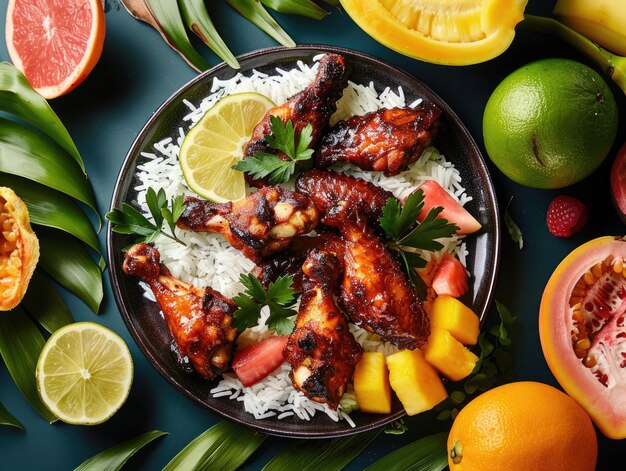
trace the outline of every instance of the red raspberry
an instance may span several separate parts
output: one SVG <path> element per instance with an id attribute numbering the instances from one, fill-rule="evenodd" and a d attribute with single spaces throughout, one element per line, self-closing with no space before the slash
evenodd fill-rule
<path id="1" fill-rule="evenodd" d="M 576 198 L 569 196 L 560 195 L 553 199 L 548 208 L 546 220 L 548 228 L 551 234 L 558 237 L 569 237 L 583 228 L 587 221 L 588 217 L 588 209 L 581 201 Z"/>

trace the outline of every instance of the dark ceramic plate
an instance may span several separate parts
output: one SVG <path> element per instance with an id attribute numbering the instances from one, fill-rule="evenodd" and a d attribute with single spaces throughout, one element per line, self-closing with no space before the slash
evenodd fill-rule
<path id="1" fill-rule="evenodd" d="M 345 55 L 352 70 L 351 81 L 366 84 L 372 81 L 380 92 L 389 85 L 393 90 L 402 85 L 408 104 L 419 98 L 437 105 L 443 110 L 441 131 L 436 141 L 437 148 L 459 169 L 468 192 L 474 198 L 467 207 L 483 226 L 482 232 L 466 238 L 469 251 L 468 268 L 472 274 L 470 291 L 463 300 L 483 319 L 491 302 L 499 262 L 500 228 L 494 189 L 481 153 L 466 128 L 445 102 L 417 79 L 387 63 L 352 50 L 323 46 L 303 46 L 292 49 L 274 48 L 243 55 L 240 59 L 243 74 L 255 69 L 264 72 L 273 72 L 276 66 L 290 70 L 299 59 L 309 64 L 313 57 L 326 51 Z M 245 412 L 241 403 L 227 398 L 213 398 L 209 392 L 216 382 L 208 382 L 195 375 L 183 371 L 169 347 L 171 338 L 157 305 L 144 298 L 136 279 L 126 276 L 121 269 L 123 257 L 121 249 L 133 242 L 129 237 L 112 233 L 109 225 L 107 235 L 108 260 L 113 291 L 124 321 L 137 344 L 156 369 L 182 393 L 222 417 L 273 435 L 307 438 L 322 438 L 348 435 L 378 427 L 404 416 L 404 411 L 400 403 L 395 399 L 392 413 L 387 415 L 357 413 L 350 414 L 357 426 L 353 429 L 345 420 L 337 424 L 320 412 L 310 422 L 295 418 L 255 420 L 252 415 Z M 136 170 L 141 151 L 151 152 L 153 144 L 167 136 L 176 135 L 180 122 L 189 111 L 183 102 L 184 98 L 195 104 L 209 94 L 213 78 L 228 79 L 237 72 L 223 64 L 200 75 L 182 87 L 157 110 L 138 135 L 124 162 L 113 194 L 111 207 L 120 207 L 123 202 L 136 203 Z"/>

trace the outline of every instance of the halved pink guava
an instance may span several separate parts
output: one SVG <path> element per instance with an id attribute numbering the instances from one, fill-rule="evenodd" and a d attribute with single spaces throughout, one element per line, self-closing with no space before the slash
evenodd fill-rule
<path id="1" fill-rule="evenodd" d="M 584 408 L 601 431 L 608 437 L 616 439 L 626 439 L 626 238 L 608 236 L 595 239 L 582 245 L 573 251 L 559 264 L 546 285 L 541 302 L 539 317 L 539 334 L 544 355 L 550 369 L 564 390 Z"/>

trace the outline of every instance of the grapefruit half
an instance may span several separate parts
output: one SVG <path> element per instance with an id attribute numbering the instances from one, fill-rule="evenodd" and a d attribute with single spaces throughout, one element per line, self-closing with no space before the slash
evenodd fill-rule
<path id="1" fill-rule="evenodd" d="M 101 56 L 105 35 L 105 20 L 102 0 L 9 0 L 6 23 L 6 39 L 8 52 L 14 65 L 23 73 L 34 89 L 47 99 L 58 97 L 70 91 L 80 84 L 91 72 Z"/>

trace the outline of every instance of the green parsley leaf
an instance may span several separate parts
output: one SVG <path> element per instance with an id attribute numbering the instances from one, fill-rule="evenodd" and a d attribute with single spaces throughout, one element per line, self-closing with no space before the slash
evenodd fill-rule
<path id="1" fill-rule="evenodd" d="M 383 208 L 383 213 L 379 221 L 389 240 L 388 246 L 399 253 L 411 282 L 415 285 L 419 285 L 420 279 L 414 269 L 426 267 L 426 262 L 417 252 L 406 249 L 409 247 L 420 250 L 433 251 L 441 249 L 443 245 L 435 239 L 449 237 L 455 234 L 458 229 L 456 225 L 450 223 L 444 218 L 436 218 L 444 208 L 438 207 L 431 209 L 421 223 L 416 222 L 418 215 L 422 212 L 424 205 L 424 195 L 423 190 L 419 189 L 407 197 L 403 207 L 396 198 L 390 198 Z"/>
<path id="2" fill-rule="evenodd" d="M 257 325 L 262 309 L 267 306 L 269 310 L 269 316 L 267 322 L 268 329 L 279 335 L 287 335 L 294 329 L 294 322 L 292 318 L 297 312 L 290 308 L 296 303 L 296 294 L 293 288 L 293 277 L 279 277 L 275 282 L 271 283 L 266 291 L 256 276 L 250 274 L 240 276 L 240 282 L 245 286 L 245 291 L 232 299 L 239 308 L 233 314 L 234 319 L 233 326 L 237 328 L 239 332 Z"/>
<path id="3" fill-rule="evenodd" d="M 246 329 L 258 325 L 258 321 L 261 311 L 264 306 L 259 304 L 245 294 L 240 294 L 232 299 L 239 308 L 233 314 L 234 319 L 232 323 L 238 330 L 240 332 Z"/>
<path id="4" fill-rule="evenodd" d="M 185 245 L 175 234 L 176 223 L 185 208 L 183 196 L 179 195 L 171 200 L 171 210 L 168 204 L 166 193 L 161 187 L 157 193 L 153 188 L 149 187 L 146 192 L 146 203 L 154 223 L 149 220 L 139 210 L 124 202 L 121 209 L 116 207 L 105 216 L 111 222 L 112 232 L 136 236 L 135 243 L 143 242 L 152 243 L 160 234 Z M 168 224 L 171 234 L 163 232 L 163 224 L 164 220 Z"/>
<path id="5" fill-rule="evenodd" d="M 279 118 L 275 116 L 270 116 L 270 127 L 271 133 L 264 138 L 269 147 L 281 153 L 280 157 L 272 153 L 258 152 L 251 157 L 240 160 L 232 168 L 245 173 L 256 179 L 268 179 L 271 184 L 286 183 L 296 171 L 299 162 L 309 161 L 313 155 L 314 150 L 309 148 L 312 141 L 313 127 L 309 123 L 302 129 L 297 137 L 293 122 L 290 120 L 285 123 Z"/>

